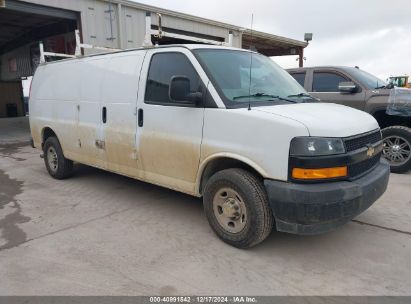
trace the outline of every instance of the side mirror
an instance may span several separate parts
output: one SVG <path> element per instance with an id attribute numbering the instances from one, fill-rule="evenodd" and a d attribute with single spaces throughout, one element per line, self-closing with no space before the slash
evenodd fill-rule
<path id="1" fill-rule="evenodd" d="M 386 89 L 393 89 L 395 87 L 393 83 L 391 82 L 387 84 L 385 88 Z"/>
<path id="2" fill-rule="evenodd" d="M 170 81 L 169 94 L 169 99 L 178 103 L 194 104 L 198 104 L 202 99 L 203 94 L 200 92 L 194 92 L 194 93 L 190 91 L 190 79 L 185 76 L 173 76 Z"/>
<path id="3" fill-rule="evenodd" d="M 349 81 L 350 82 L 340 82 L 338 88 L 341 93 L 353 93 L 357 91 L 358 89 L 357 85 L 353 82 Z"/>

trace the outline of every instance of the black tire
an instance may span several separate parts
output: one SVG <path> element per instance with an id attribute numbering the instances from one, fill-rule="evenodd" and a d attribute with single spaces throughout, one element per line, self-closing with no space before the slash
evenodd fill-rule
<path id="1" fill-rule="evenodd" d="M 220 239 L 233 246 L 239 248 L 249 248 L 258 244 L 268 237 L 272 230 L 274 220 L 265 189 L 261 181 L 255 176 L 246 170 L 240 169 L 226 169 L 218 172 L 211 177 L 207 183 L 204 192 L 203 198 L 204 208 L 209 224 Z M 229 231 L 219 223 L 215 209 L 214 199 L 219 191 L 224 191 L 224 189 L 231 189 L 238 193 L 241 198 L 243 209 L 244 205 L 247 213 L 245 224 L 241 231 L 234 233 Z"/>
<path id="2" fill-rule="evenodd" d="M 384 156 L 390 165 L 391 172 L 396 173 L 402 173 L 406 172 L 411 169 L 411 156 L 408 152 L 408 158 L 405 159 L 405 161 L 394 161 L 391 154 L 389 154 L 390 149 L 388 145 L 388 141 L 392 142 L 392 139 L 399 138 L 399 143 L 406 145 L 405 151 L 410 151 L 411 149 L 411 129 L 407 127 L 403 126 L 393 126 L 382 129 L 382 133 L 384 142 Z M 402 156 L 406 155 L 407 152 Z"/>
<path id="3" fill-rule="evenodd" d="M 65 158 L 60 143 L 56 137 L 52 136 L 47 139 L 44 144 L 43 148 L 45 165 L 49 174 L 54 178 L 59 180 L 64 179 L 70 176 L 72 172 L 73 166 L 73 162 L 70 160 Z M 50 158 L 53 156 L 52 161 Z"/>

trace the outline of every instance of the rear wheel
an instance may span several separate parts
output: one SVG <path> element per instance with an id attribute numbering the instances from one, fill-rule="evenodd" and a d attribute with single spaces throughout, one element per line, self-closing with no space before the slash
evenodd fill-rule
<path id="1" fill-rule="evenodd" d="M 411 169 L 411 129 L 406 127 L 400 126 L 392 126 L 382 130 L 383 138 L 383 155 L 389 163 L 391 168 L 391 172 L 398 173 L 403 173 Z"/>
<path id="2" fill-rule="evenodd" d="M 228 169 L 218 172 L 210 178 L 205 188 L 203 201 L 206 215 L 210 225 L 216 234 L 225 242 L 233 246 L 240 248 L 248 248 L 256 245 L 261 242 L 270 234 L 273 224 L 273 217 L 271 209 L 268 203 L 267 195 L 264 187 L 261 181 L 251 173 L 242 169 Z"/>
<path id="3" fill-rule="evenodd" d="M 67 178 L 71 174 L 73 166 L 73 162 L 70 160 L 65 158 L 60 144 L 56 137 L 52 136 L 47 139 L 44 144 L 44 158 L 45 164 L 49 174 L 56 179 L 62 179 Z"/>

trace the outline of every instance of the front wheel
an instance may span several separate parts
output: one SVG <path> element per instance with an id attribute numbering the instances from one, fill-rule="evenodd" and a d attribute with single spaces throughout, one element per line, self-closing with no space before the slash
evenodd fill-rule
<path id="1" fill-rule="evenodd" d="M 261 181 L 251 173 L 242 169 L 228 169 L 215 173 L 206 184 L 203 200 L 205 212 L 210 225 L 219 238 L 231 245 L 240 248 L 248 248 L 256 245 L 269 236 L 273 226 L 273 217 L 265 189 Z"/>
<path id="2" fill-rule="evenodd" d="M 383 156 L 390 163 L 391 172 L 398 173 L 403 173 L 411 169 L 411 129 L 406 127 L 400 126 L 392 126 L 382 130 L 383 140 Z"/>

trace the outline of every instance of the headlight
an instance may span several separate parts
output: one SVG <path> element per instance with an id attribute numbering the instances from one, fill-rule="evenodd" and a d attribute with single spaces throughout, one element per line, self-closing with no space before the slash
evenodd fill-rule
<path id="1" fill-rule="evenodd" d="M 290 146 L 290 155 L 295 156 L 317 156 L 330 155 L 341 154 L 345 153 L 345 150 L 343 142 L 340 138 L 335 138 L 313 137 L 297 137 L 292 139 Z"/>

